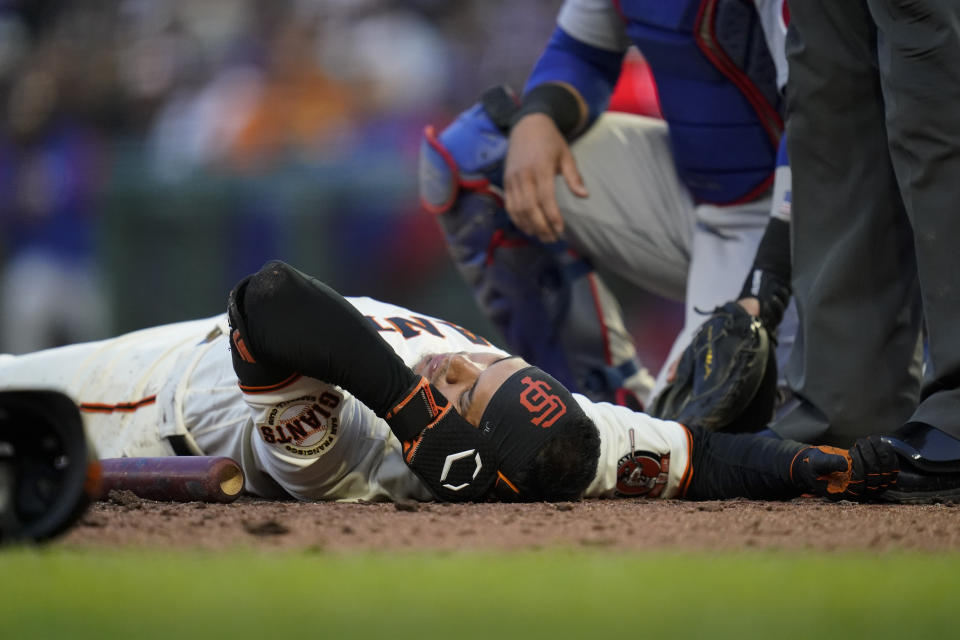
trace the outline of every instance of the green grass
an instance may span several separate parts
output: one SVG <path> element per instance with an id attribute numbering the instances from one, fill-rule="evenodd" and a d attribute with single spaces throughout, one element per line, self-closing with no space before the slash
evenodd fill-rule
<path id="1" fill-rule="evenodd" d="M 666 553 L 625 554 L 600 552 L 546 551 L 506 554 L 374 554 L 278 553 L 243 551 L 209 554 L 70 551 L 61 549 L 10 549 L 0 552 L 0 638 L 259 638 L 450 638 L 625 638 L 674 640 L 679 637 L 714 638 L 861 638 L 953 637 L 960 584 L 960 554 L 887 554 L 877 557 L 864 554 L 746 553 L 717 555 Z"/>

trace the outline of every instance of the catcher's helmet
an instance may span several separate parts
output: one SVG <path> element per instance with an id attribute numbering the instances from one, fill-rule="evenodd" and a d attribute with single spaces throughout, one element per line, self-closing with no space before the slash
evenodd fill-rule
<path id="1" fill-rule="evenodd" d="M 0 391 L 0 542 L 44 540 L 64 531 L 76 521 L 99 492 L 99 464 L 85 436 L 79 411 L 73 401 L 62 393 L 45 390 Z"/>

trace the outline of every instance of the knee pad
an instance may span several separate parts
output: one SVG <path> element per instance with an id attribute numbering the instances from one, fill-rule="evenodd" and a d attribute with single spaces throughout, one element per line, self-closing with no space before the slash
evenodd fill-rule
<path id="1" fill-rule="evenodd" d="M 623 382 L 640 371 L 632 345 L 617 344 L 612 357 L 606 318 L 614 313 L 619 323 L 619 310 L 603 309 L 607 300 L 598 293 L 599 282 L 590 263 L 561 243 L 546 245 L 518 230 L 511 222 L 504 208 L 502 189 L 503 162 L 507 152 L 509 122 L 519 103 L 505 86 L 487 90 L 480 102 L 467 110 L 439 134 L 428 126 L 421 146 L 419 191 L 424 209 L 436 215 L 460 275 L 466 281 L 482 311 L 498 329 L 513 352 L 550 373 L 572 391 L 583 393 L 595 400 L 624 403 Z"/>

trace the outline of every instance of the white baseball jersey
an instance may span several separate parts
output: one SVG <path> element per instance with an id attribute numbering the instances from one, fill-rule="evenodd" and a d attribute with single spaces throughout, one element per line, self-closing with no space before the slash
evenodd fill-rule
<path id="1" fill-rule="evenodd" d="M 285 493 L 302 500 L 431 500 L 427 486 L 404 464 L 400 444 L 384 420 L 342 388 L 300 375 L 274 386 L 242 393 L 232 367 L 226 314 L 211 318 L 150 328 L 107 340 L 63 347 L 21 356 L 0 356 L 0 389 L 51 388 L 65 392 L 79 404 L 87 432 L 101 457 L 174 455 L 169 436 L 184 436 L 198 454 L 232 457 L 243 467 L 248 493 L 277 498 Z M 575 395 L 578 402 L 598 426 L 601 437 L 601 454 L 596 478 L 586 492 L 589 497 L 628 496 L 673 497 L 689 479 L 689 437 L 683 426 Z M 347 299 L 377 326 L 381 335 L 410 367 L 425 355 L 459 351 L 505 353 L 482 337 L 452 323 L 368 298 Z"/>

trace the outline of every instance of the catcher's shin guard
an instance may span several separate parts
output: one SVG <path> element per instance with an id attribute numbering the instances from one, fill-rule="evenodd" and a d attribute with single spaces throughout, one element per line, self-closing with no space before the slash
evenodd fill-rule
<path id="1" fill-rule="evenodd" d="M 639 367 L 632 342 L 623 325 L 619 306 L 593 270 L 591 264 L 559 242 L 548 246 L 520 232 L 510 221 L 503 206 L 502 175 L 510 116 L 517 107 L 517 101 L 505 86 L 487 90 L 480 102 L 462 114 L 439 135 L 428 126 L 421 146 L 420 189 L 422 204 L 427 211 L 435 214 L 443 230 L 451 256 L 483 312 L 500 331 L 512 351 L 550 373 L 572 391 L 581 392 L 595 400 L 642 406 L 653 383 L 647 371 Z"/>
<path id="2" fill-rule="evenodd" d="M 22 390 L 0 392 L 0 543 L 45 540 L 63 532 L 80 517 L 88 505 L 99 494 L 100 468 L 93 451 L 85 436 L 79 411 L 73 401 L 62 393 L 42 390 Z"/>

